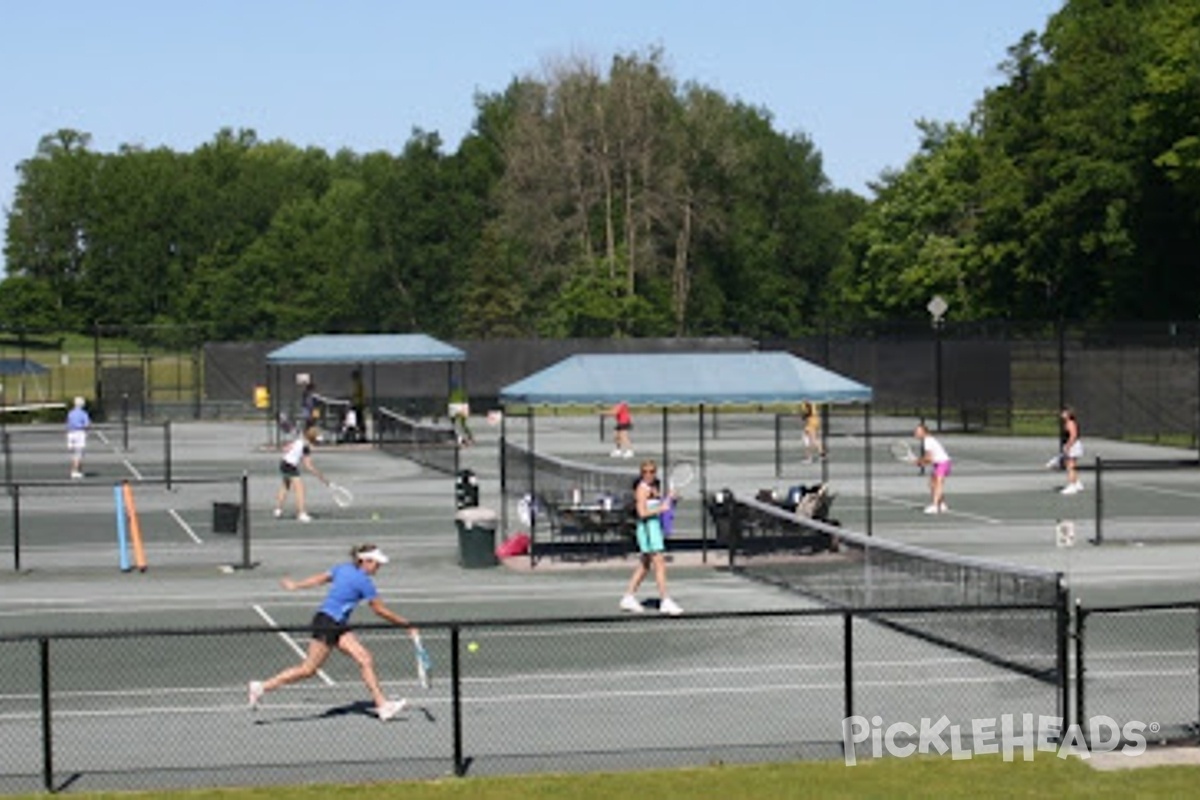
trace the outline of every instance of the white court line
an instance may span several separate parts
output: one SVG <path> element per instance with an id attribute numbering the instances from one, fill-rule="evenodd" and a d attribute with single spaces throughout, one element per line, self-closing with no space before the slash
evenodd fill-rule
<path id="1" fill-rule="evenodd" d="M 302 659 L 306 658 L 306 653 L 287 632 L 281 630 L 277 630 L 277 635 Z M 278 629 L 279 625 L 270 617 L 260 605 L 254 604 L 252 607 L 256 613 L 266 621 L 270 627 Z M 323 669 L 319 669 L 316 674 L 329 686 L 336 685 L 334 679 L 333 681 Z"/>
<path id="2" fill-rule="evenodd" d="M 1089 666 L 1087 670 L 1087 680 L 1091 681 L 1099 679 L 1114 678 L 1143 677 L 1149 676 L 1160 677 L 1181 677 L 1196 678 L 1196 669 L 1186 670 L 1158 670 L 1136 671 L 1099 671 Z"/>
<path id="3" fill-rule="evenodd" d="M 1184 490 L 1176 490 L 1134 482 L 1127 483 L 1119 481 L 1116 483 L 1124 488 L 1135 489 L 1157 494 L 1187 498 L 1191 499 L 1200 498 L 1200 493 Z"/>
<path id="4" fill-rule="evenodd" d="M 945 512 L 941 512 L 938 516 L 945 515 L 964 518 L 995 525 L 1005 524 L 1006 521 L 990 517 L 959 511 L 952 508 Z M 925 507 L 922 504 L 904 500 L 888 495 L 876 494 L 872 496 L 877 499 L 907 508 L 918 509 Z"/>
<path id="5" fill-rule="evenodd" d="M 182 518 L 175 509 L 168 509 L 169 514 L 183 530 L 197 544 L 203 544 L 203 541 L 194 531 Z"/>
<path id="6" fill-rule="evenodd" d="M 708 686 L 707 679 L 721 677 L 826 670 L 842 671 L 845 663 L 839 660 L 819 663 L 804 662 L 736 667 L 700 667 L 689 669 L 604 671 L 603 677 L 618 685 L 635 678 L 670 678 L 679 683 L 686 679 L 700 680 L 693 688 L 702 689 Z M 56 696 L 64 698 L 106 698 L 129 699 L 148 697 L 160 697 L 166 694 L 193 695 L 224 694 L 232 690 L 224 686 L 204 687 L 158 687 L 147 689 L 82 690 L 55 692 Z M 569 681 L 581 686 L 588 680 L 594 681 L 597 675 L 593 670 L 565 673 L 519 673 L 495 677 L 463 677 L 463 685 L 492 685 L 508 683 L 554 681 Z M 855 661 L 855 667 L 892 669 L 950 665 L 963 663 L 976 664 L 979 660 L 969 657 L 866 661 Z M 39 699 L 40 695 L 35 693 L 0 694 L 0 701 L 30 701 Z M 384 683 L 405 683 L 406 681 L 384 681 Z M 749 686 L 743 682 L 740 687 Z"/>
<path id="7" fill-rule="evenodd" d="M 832 682 L 765 684 L 750 686 L 743 685 L 715 687 L 707 685 L 688 687 L 609 691 L 605 690 L 572 693 L 556 692 L 504 694 L 495 696 L 462 698 L 463 705 L 484 705 L 516 703 L 581 700 L 607 701 L 616 698 L 666 698 L 699 696 L 711 699 L 715 695 L 731 696 L 803 691 L 827 691 L 843 687 L 843 681 Z M 245 705 L 219 705 L 215 706 L 173 706 L 131 709 L 110 709 L 90 711 L 55 710 L 56 717 L 96 718 L 101 717 L 145 717 L 163 714 L 245 712 Z M 1022 675 L 999 675 L 927 680 L 896 681 L 892 680 L 856 681 L 855 685 L 876 687 L 997 684 L 1032 680 Z M 290 710 L 327 707 L 322 704 L 270 704 L 267 709 Z M 0 714 L 2 720 L 23 720 L 40 719 L 40 712 Z M 447 704 L 453 701 L 447 698 L 422 698 L 419 705 Z"/>
<path id="8" fill-rule="evenodd" d="M 122 463 L 131 474 L 139 481 L 145 479 L 140 472 L 127 458 L 123 458 Z M 110 447 L 115 454 L 119 454 L 119 450 L 108 438 L 102 431 L 97 430 L 96 435 L 102 443 Z"/>

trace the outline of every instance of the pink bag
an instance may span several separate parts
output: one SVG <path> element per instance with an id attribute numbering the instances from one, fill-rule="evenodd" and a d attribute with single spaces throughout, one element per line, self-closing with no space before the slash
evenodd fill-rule
<path id="1" fill-rule="evenodd" d="M 496 548 L 496 556 L 501 559 L 511 557 L 527 554 L 529 550 L 530 542 L 530 537 L 525 532 L 517 532 L 512 535 L 502 542 Z"/>

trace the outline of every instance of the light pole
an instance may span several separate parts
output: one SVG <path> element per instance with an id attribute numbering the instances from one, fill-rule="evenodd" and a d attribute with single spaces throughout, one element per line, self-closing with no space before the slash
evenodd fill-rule
<path id="1" fill-rule="evenodd" d="M 948 309 L 948 302 L 939 295 L 934 295 L 929 302 L 926 307 L 931 316 L 934 333 L 935 349 L 936 414 L 936 429 L 939 433 L 942 431 L 943 401 L 942 329 L 945 314 Z"/>

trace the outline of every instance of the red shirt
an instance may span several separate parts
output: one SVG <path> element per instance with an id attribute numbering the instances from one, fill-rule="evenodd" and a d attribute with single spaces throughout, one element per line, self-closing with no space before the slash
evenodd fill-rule
<path id="1" fill-rule="evenodd" d="M 628 404 L 623 401 L 615 406 L 613 412 L 617 425 L 626 425 L 631 423 L 631 416 Z"/>

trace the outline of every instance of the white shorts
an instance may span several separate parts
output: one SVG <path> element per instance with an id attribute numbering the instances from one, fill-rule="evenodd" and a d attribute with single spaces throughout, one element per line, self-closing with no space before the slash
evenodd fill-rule
<path id="1" fill-rule="evenodd" d="M 1084 453 L 1082 442 L 1077 439 L 1065 453 L 1065 457 L 1073 459 L 1078 459 L 1082 457 Z"/>
<path id="2" fill-rule="evenodd" d="M 76 452 L 81 452 L 86 448 L 87 432 L 83 430 L 73 430 L 67 432 L 67 446 L 69 451 Z"/>

